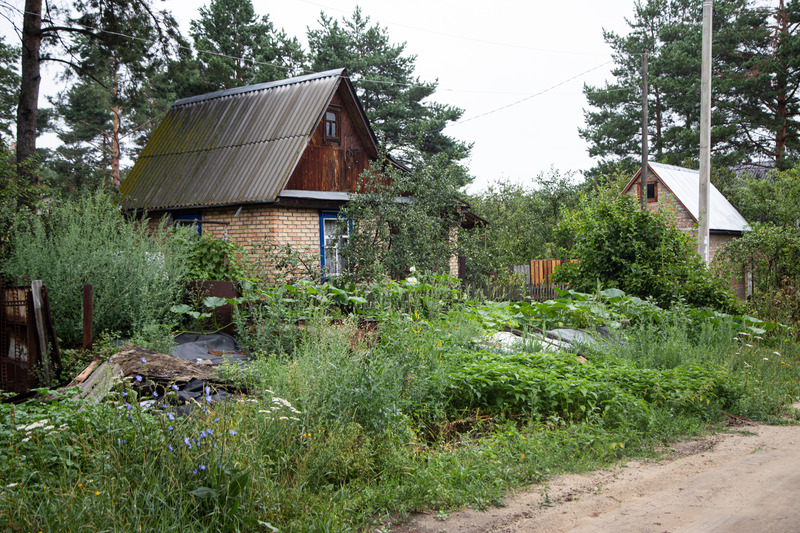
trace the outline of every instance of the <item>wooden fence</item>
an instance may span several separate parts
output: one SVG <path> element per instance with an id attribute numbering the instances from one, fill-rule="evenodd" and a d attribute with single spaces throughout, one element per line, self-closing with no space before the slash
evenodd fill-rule
<path id="1" fill-rule="evenodd" d="M 531 260 L 529 264 L 525 265 L 517 265 L 510 267 L 511 272 L 518 274 L 527 274 L 529 278 L 528 284 L 533 285 L 551 284 L 550 277 L 557 266 L 561 264 L 561 260 L 554 259 L 548 260 Z"/>

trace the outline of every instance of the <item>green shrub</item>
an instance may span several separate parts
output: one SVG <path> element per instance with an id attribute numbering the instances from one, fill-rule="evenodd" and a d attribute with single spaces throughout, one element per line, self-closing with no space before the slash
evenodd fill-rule
<path id="1" fill-rule="evenodd" d="M 243 248 L 232 241 L 218 238 L 204 234 L 193 244 L 189 258 L 189 278 L 193 280 L 232 281 L 242 281 L 246 276 L 246 258 Z"/>
<path id="2" fill-rule="evenodd" d="M 740 312 L 742 307 L 726 280 L 713 276 L 695 251 L 692 236 L 677 229 L 665 213 L 641 209 L 631 197 L 612 195 L 583 201 L 581 208 L 560 223 L 558 228 L 563 241 L 573 241 L 573 249 L 564 253 L 578 261 L 561 263 L 553 276 L 553 282 L 567 284 L 576 291 L 593 292 L 598 286 L 619 288 L 629 294 L 644 298 L 653 298 L 660 305 L 666 307 L 681 301 L 697 307 L 710 307 L 728 313 Z"/>
<path id="3" fill-rule="evenodd" d="M 92 195 L 74 200 L 57 201 L 42 207 L 42 214 L 21 215 L 16 219 L 13 243 L 4 268 L 10 275 L 41 279 L 48 288 L 54 321 L 58 335 L 66 345 L 76 345 L 82 337 L 82 285 L 88 283 L 94 287 L 94 330 L 130 333 L 152 324 L 169 323 L 169 307 L 178 301 L 183 289 L 186 274 L 189 243 L 183 230 L 160 230 L 151 237 L 144 222 L 126 219 L 110 195 L 101 191 Z"/>

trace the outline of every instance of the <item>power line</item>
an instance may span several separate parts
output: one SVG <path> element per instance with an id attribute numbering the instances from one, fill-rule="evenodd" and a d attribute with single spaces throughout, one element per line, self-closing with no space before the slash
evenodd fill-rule
<path id="1" fill-rule="evenodd" d="M 455 122 L 447 126 L 452 126 L 465 123 L 512 107 L 546 93 L 556 88 L 604 66 L 613 62 L 608 60 L 607 62 L 582 72 L 574 76 L 556 84 L 544 90 L 514 102 L 487 112 Z"/>
<path id="2" fill-rule="evenodd" d="M 515 44 L 489 40 L 456 34 L 421 28 L 415 26 L 389 21 L 382 21 L 391 26 L 401 27 L 424 33 L 468 41 L 477 43 L 531 51 L 556 54 L 579 55 L 608 55 L 607 53 L 574 51 L 557 49 L 548 49 L 524 46 Z M 336 11 L 342 13 L 348 13 L 341 9 L 308 0 L 297 0 L 301 2 L 331 11 Z"/>

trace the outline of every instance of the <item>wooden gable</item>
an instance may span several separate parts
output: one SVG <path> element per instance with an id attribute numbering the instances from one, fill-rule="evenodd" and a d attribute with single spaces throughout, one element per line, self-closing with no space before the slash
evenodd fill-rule
<path id="1" fill-rule="evenodd" d="M 292 190 L 347 192 L 356 192 L 359 177 L 377 157 L 377 149 L 360 108 L 347 84 L 340 84 L 325 111 L 336 111 L 338 116 L 338 140 L 326 138 L 324 112 L 285 188 Z"/>

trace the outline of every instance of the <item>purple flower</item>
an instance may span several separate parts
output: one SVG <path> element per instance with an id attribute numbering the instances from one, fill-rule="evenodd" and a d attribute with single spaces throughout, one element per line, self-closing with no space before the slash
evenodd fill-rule
<path id="1" fill-rule="evenodd" d="M 191 442 L 189 438 L 188 437 L 184 437 L 183 441 L 187 447 L 191 448 Z"/>
<path id="2" fill-rule="evenodd" d="M 207 435 L 205 431 L 201 431 L 200 436 L 199 434 L 200 438 L 205 438 Z"/>
<path id="3" fill-rule="evenodd" d="M 140 375 L 136 375 L 135 378 L 138 381 L 136 382 L 141 382 L 142 380 L 142 376 Z"/>
<path id="4" fill-rule="evenodd" d="M 206 429 L 208 430 L 205 430 L 208 435 L 213 435 L 213 431 L 210 429 Z"/>
<path id="5" fill-rule="evenodd" d="M 145 358 L 142 358 L 141 361 L 144 365 L 146 362 L 147 362 Z"/>
<path id="6" fill-rule="evenodd" d="M 179 389 L 177 385 L 173 384 L 172 383 L 171 387 L 173 390 L 178 391 L 179 391 Z"/>
<path id="7" fill-rule="evenodd" d="M 210 393 L 210 387 L 206 386 L 205 389 L 206 396 L 207 395 L 211 394 Z"/>
<path id="8" fill-rule="evenodd" d="M 152 393 L 154 397 L 158 398 L 158 393 L 156 391 L 152 391 L 154 392 Z"/>
<path id="9" fill-rule="evenodd" d="M 121 393 L 123 397 L 126 397 L 127 396 L 127 392 L 122 391 L 124 392 Z"/>
<path id="10" fill-rule="evenodd" d="M 169 431 L 173 431 L 174 429 L 172 425 L 169 425 L 168 428 Z"/>
<path id="11" fill-rule="evenodd" d="M 218 449 L 218 447 L 216 443 L 214 443 L 213 446 L 214 449 Z"/>
<path id="12" fill-rule="evenodd" d="M 238 434 L 239 433 L 235 430 L 231 429 L 232 430 L 229 430 L 230 435 L 234 436 Z"/>
<path id="13" fill-rule="evenodd" d="M 198 466 L 199 470 L 203 471 L 206 470 L 206 469 L 205 465 L 201 464 Z"/>
<path id="14" fill-rule="evenodd" d="M 170 451 L 174 451 L 174 449 L 172 445 L 170 444 L 168 444 L 168 448 Z"/>
<path id="15" fill-rule="evenodd" d="M 197 472 L 197 469 L 194 469 L 193 472 L 193 474 L 197 474 L 198 470 Z"/>
<path id="16" fill-rule="evenodd" d="M 212 403 L 213 400 L 212 400 L 211 396 L 206 396 L 205 400 L 206 400 L 207 403 Z"/>
<path id="17" fill-rule="evenodd" d="M 132 405 L 128 403 L 125 404 L 127 410 L 131 410 L 132 409 Z"/>
<path id="18" fill-rule="evenodd" d="M 219 422 L 219 418 L 215 418 L 213 421 L 216 423 L 217 422 Z"/>
<path id="19" fill-rule="evenodd" d="M 167 416 L 170 421 L 174 421 L 175 419 L 175 418 L 174 414 L 170 413 L 168 413 Z"/>

